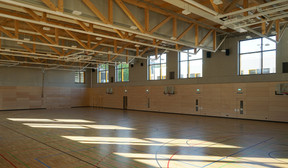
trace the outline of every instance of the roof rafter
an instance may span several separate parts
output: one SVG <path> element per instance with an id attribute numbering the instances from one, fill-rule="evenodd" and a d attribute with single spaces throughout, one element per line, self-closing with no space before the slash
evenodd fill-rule
<path id="1" fill-rule="evenodd" d="M 46 3 L 46 7 L 47 5 L 51 10 L 56 11 L 59 9 L 49 0 L 41 0 L 45 5 Z"/>
<path id="2" fill-rule="evenodd" d="M 115 1 L 118 5 L 130 19 L 138 28 L 142 33 L 145 33 L 145 30 L 141 24 L 131 12 L 126 6 L 123 2 L 122 0 L 115 0 Z"/>

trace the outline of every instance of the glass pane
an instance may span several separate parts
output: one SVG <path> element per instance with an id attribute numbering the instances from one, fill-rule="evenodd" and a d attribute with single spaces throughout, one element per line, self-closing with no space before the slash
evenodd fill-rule
<path id="1" fill-rule="evenodd" d="M 182 61 L 184 62 L 180 62 L 180 78 L 187 78 L 188 72 L 188 61 Z"/>
<path id="2" fill-rule="evenodd" d="M 179 60 L 182 61 L 188 60 L 187 56 L 188 58 L 188 54 L 183 52 L 180 52 L 180 54 L 179 58 L 180 56 Z"/>
<path id="3" fill-rule="evenodd" d="M 160 80 L 161 78 L 160 69 L 160 65 L 154 65 L 155 79 L 156 80 Z"/>
<path id="4" fill-rule="evenodd" d="M 121 69 L 117 69 L 116 72 L 116 82 L 121 82 L 122 78 L 121 79 L 122 76 Z"/>
<path id="5" fill-rule="evenodd" d="M 80 72 L 80 83 L 84 83 L 84 79 L 85 79 L 84 75 L 85 73 L 84 72 Z"/>
<path id="6" fill-rule="evenodd" d="M 268 52 L 264 52 L 263 55 L 263 74 L 274 73 L 276 73 L 276 51 L 270 51 Z"/>
<path id="7" fill-rule="evenodd" d="M 190 78 L 202 77 L 202 60 L 197 60 L 193 61 L 189 61 L 189 66 L 190 70 L 189 77 Z"/>
<path id="8" fill-rule="evenodd" d="M 162 64 L 161 67 L 161 72 L 162 74 L 161 79 L 166 79 L 166 64 Z"/>
<path id="9" fill-rule="evenodd" d="M 123 64 L 119 64 L 115 67 L 118 69 L 121 69 L 122 65 Z"/>
<path id="10" fill-rule="evenodd" d="M 245 53 L 254 52 L 261 51 L 261 38 L 256 39 L 250 40 L 240 41 L 240 53 Z"/>
<path id="11" fill-rule="evenodd" d="M 246 54 L 240 55 L 240 75 L 253 74 L 261 74 L 261 54 L 259 53 L 254 53 L 250 54 Z"/>
<path id="12" fill-rule="evenodd" d="M 272 41 L 265 38 L 263 38 L 263 50 L 272 50 L 276 49 L 276 43 Z M 276 40 L 276 37 L 274 36 L 269 37 L 274 40 Z"/>
<path id="13" fill-rule="evenodd" d="M 159 56 L 161 55 L 158 55 L 157 59 L 155 60 L 154 61 L 155 64 L 160 64 L 161 58 Z"/>
<path id="14" fill-rule="evenodd" d="M 151 65 L 149 70 L 150 74 L 150 78 L 148 79 L 152 80 L 155 80 L 156 79 L 155 68 L 153 65 Z"/>
<path id="15" fill-rule="evenodd" d="M 194 53 L 194 49 L 191 49 L 186 51 L 188 52 L 191 53 L 189 54 Z"/>
<path id="16" fill-rule="evenodd" d="M 100 81 L 101 77 L 101 75 L 100 71 L 97 71 L 97 75 L 98 73 L 97 78 L 97 83 L 101 83 L 101 79 Z"/>
<path id="17" fill-rule="evenodd" d="M 101 76 L 101 80 L 100 78 L 101 82 L 101 83 L 105 83 L 106 81 L 106 71 L 102 71 L 100 72 Z"/>
<path id="18" fill-rule="evenodd" d="M 108 70 L 108 67 L 110 67 L 106 64 L 100 64 L 98 68 L 100 71 L 107 70 Z"/>
<path id="19" fill-rule="evenodd" d="M 99 70 L 104 70 L 105 68 L 105 64 L 101 64 L 99 68 L 101 69 Z"/>
<path id="20" fill-rule="evenodd" d="M 129 64 L 125 63 L 123 63 L 122 66 L 122 68 L 129 68 Z"/>
<path id="21" fill-rule="evenodd" d="M 79 83 L 79 72 L 75 72 L 75 83 Z"/>
<path id="22" fill-rule="evenodd" d="M 160 60 L 161 58 L 161 64 L 165 63 L 164 64 L 166 63 L 166 58 L 167 60 L 166 54 L 162 54 Z"/>
<path id="23" fill-rule="evenodd" d="M 124 82 L 128 82 L 129 80 L 129 69 L 123 69 L 123 77 L 124 79 L 123 80 Z"/>
<path id="24" fill-rule="evenodd" d="M 195 54 L 189 54 L 189 60 L 198 59 L 202 59 L 203 57 L 203 51 L 201 50 L 199 50 L 197 54 L 193 55 Z"/>
<path id="25" fill-rule="evenodd" d="M 155 64 L 156 60 L 155 61 L 155 56 L 150 56 L 149 59 L 149 63 L 151 64 Z"/>

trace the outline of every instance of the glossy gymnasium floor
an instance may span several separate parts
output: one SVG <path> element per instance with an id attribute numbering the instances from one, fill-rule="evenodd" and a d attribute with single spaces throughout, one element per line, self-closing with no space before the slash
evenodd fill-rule
<path id="1" fill-rule="evenodd" d="M 77 109 L 64 109 L 21 111 L 0 111 L 0 168 L 88 168 L 92 167 L 107 168 L 144 168 L 149 167 L 172 168 L 198 168 L 202 167 L 213 168 L 269 168 L 288 167 L 288 123 L 280 123 L 219 118 L 183 115 L 104 109 L 81 108 Z"/>

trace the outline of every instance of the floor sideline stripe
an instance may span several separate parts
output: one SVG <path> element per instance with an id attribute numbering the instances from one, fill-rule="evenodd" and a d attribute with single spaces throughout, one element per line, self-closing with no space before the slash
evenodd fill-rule
<path id="1" fill-rule="evenodd" d="M 26 167 L 29 168 L 31 168 L 21 160 L 9 152 L 6 152 L 18 161 Z"/>
<path id="2" fill-rule="evenodd" d="M 271 140 L 272 139 L 273 139 L 273 137 L 265 140 L 250 146 L 236 152 L 224 157 L 220 159 L 210 163 L 204 166 L 201 167 L 203 168 L 213 164 L 223 160 L 229 157 L 237 154 L 249 149 L 261 144 Z"/>
<path id="3" fill-rule="evenodd" d="M 23 136 L 33 140 L 39 143 L 49 147 L 55 150 L 63 153 L 69 156 L 79 160 L 95 167 L 100 168 L 97 166 L 93 166 L 95 165 L 91 163 L 75 156 L 64 151 L 60 149 L 54 147 L 45 143 L 34 138 L 26 135 L 13 129 L 8 127 L 1 124 L 0 125 L 0 126 L 4 127 L 10 130 Z"/>
<path id="4" fill-rule="evenodd" d="M 15 168 L 17 168 L 13 163 L 6 158 L 1 154 L 0 155 L 1 157 L 8 162 Z"/>
<path id="5" fill-rule="evenodd" d="M 47 167 L 47 168 L 51 168 L 49 166 L 40 160 L 36 158 L 35 160 L 39 162 L 43 165 Z"/>

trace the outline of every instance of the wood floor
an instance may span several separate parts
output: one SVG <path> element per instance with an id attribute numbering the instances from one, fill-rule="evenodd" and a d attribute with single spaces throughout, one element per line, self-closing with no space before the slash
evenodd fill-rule
<path id="1" fill-rule="evenodd" d="M 148 167 L 175 168 L 197 167 L 226 168 L 255 168 L 266 167 L 271 168 L 288 167 L 288 123 L 279 123 L 232 119 L 156 113 L 146 112 L 88 108 L 81 108 L 77 109 L 58 109 L 27 111 L 0 111 L 0 168 L 88 168 L 92 167 L 111 168 L 144 168 Z"/>

